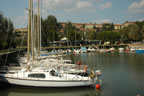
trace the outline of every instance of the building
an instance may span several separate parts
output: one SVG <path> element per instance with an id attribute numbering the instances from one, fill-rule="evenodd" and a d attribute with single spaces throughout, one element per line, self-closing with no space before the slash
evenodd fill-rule
<path id="1" fill-rule="evenodd" d="M 99 24 L 85 23 L 73 23 L 71 24 L 77 28 L 82 31 L 91 30 L 95 28 L 99 28 L 100 29 L 106 24 L 113 24 L 111 23 L 105 23 Z M 15 32 L 17 32 L 19 38 L 23 38 L 24 35 L 26 37 L 24 37 L 26 40 L 27 36 L 27 28 L 18 28 L 20 29 L 15 29 Z M 125 27 L 128 27 L 130 25 L 135 23 L 136 22 L 131 22 L 127 21 L 123 24 L 114 24 L 114 28 L 116 31 L 121 29 Z M 62 34 L 64 31 L 65 25 L 69 22 L 60 22 L 61 26 L 62 24 L 62 29 L 60 31 Z"/>
<path id="2" fill-rule="evenodd" d="M 123 25 L 122 27 L 125 28 L 123 27 L 128 27 L 128 26 L 136 23 L 137 22 L 132 22 L 126 21 Z"/>
<path id="3" fill-rule="evenodd" d="M 15 29 L 15 31 L 17 34 L 18 38 L 22 38 L 20 39 L 24 38 L 27 39 L 27 32 L 28 34 L 27 28 L 18 28 L 20 29 Z"/>
<path id="4" fill-rule="evenodd" d="M 116 30 L 120 30 L 122 28 L 122 24 L 114 24 L 114 29 Z"/>

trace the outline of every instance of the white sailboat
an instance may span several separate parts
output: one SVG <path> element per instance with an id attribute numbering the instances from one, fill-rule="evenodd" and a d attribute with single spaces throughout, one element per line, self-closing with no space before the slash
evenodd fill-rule
<path id="1" fill-rule="evenodd" d="M 84 70 L 74 69 L 70 69 L 64 70 L 63 68 L 55 67 L 43 66 L 33 67 L 36 65 L 41 65 L 42 62 L 33 60 L 34 58 L 33 56 L 31 60 L 30 59 L 29 50 L 31 49 L 29 48 L 30 44 L 28 43 L 28 61 L 27 66 L 21 69 L 22 70 L 13 71 L 9 71 L 5 73 L 0 73 L 0 81 L 4 83 L 8 83 L 8 84 L 21 86 L 36 87 L 74 87 L 87 86 L 91 86 L 95 85 L 96 82 L 98 78 L 97 76 L 99 76 L 100 72 L 93 72 L 93 71 L 89 73 Z M 31 25 L 33 21 L 32 20 L 32 6 L 33 0 L 29 0 L 29 11 L 31 16 L 29 16 L 29 33 L 31 30 L 31 34 L 33 34 L 32 31 L 33 31 L 32 26 L 34 25 Z M 32 57 L 34 54 L 34 46 L 33 42 L 32 42 L 31 43 L 32 52 Z M 30 36 L 28 36 L 28 41 L 29 43 L 30 41 Z M 32 41 L 33 41 L 33 37 L 31 37 L 31 41 Z M 39 0 L 38 0 L 38 4 L 39 2 Z M 49 63 L 51 62 L 46 62 Z"/>

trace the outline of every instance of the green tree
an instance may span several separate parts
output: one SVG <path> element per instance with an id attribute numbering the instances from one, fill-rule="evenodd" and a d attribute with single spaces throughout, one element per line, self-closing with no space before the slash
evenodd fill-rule
<path id="1" fill-rule="evenodd" d="M 86 32 L 85 28 L 85 24 L 83 24 L 82 27 L 82 31 L 80 33 L 81 39 L 83 40 L 87 39 L 85 37 L 85 30 Z"/>
<path id="2" fill-rule="evenodd" d="M 136 22 L 136 23 L 139 27 L 140 29 L 140 33 L 142 36 L 143 41 L 144 39 L 144 21 L 140 22 Z"/>
<path id="3" fill-rule="evenodd" d="M 144 41 L 144 24 L 141 29 L 142 38 Z"/>
<path id="4" fill-rule="evenodd" d="M 103 32 L 99 32 L 97 36 L 98 39 L 104 41 L 110 41 L 112 43 L 116 42 L 114 41 L 119 41 L 120 37 L 120 33 L 119 32 L 109 31 L 105 31 Z"/>
<path id="5" fill-rule="evenodd" d="M 103 24 L 103 26 L 101 30 L 100 29 L 101 32 L 106 31 L 113 31 L 114 29 L 114 24 L 113 23 L 109 24 L 111 23 L 105 23 L 107 24 Z"/>
<path id="6" fill-rule="evenodd" d="M 16 35 L 14 33 L 14 28 L 13 24 L 11 20 L 4 17 L 2 13 L 0 11 L 0 49 L 6 49 L 10 47 L 8 46 L 14 46 L 15 44 L 15 39 L 14 39 Z M 9 45 L 10 44 L 12 45 Z"/>
<path id="7" fill-rule="evenodd" d="M 95 40 L 97 36 L 96 31 L 95 33 L 95 29 L 92 29 L 88 31 L 87 34 L 87 39 L 90 40 Z"/>
<path id="8" fill-rule="evenodd" d="M 130 28 L 128 35 L 130 37 L 128 38 L 134 41 L 141 41 L 142 40 L 142 36 L 140 32 L 140 27 L 136 24 L 134 24 L 128 27 Z"/>
<path id="9" fill-rule="evenodd" d="M 128 27 L 124 27 L 121 31 L 120 29 L 121 37 L 121 42 L 128 43 L 126 42 L 135 41 L 142 41 L 144 38 L 144 21 L 142 22 L 136 22 L 135 24 L 129 25 Z"/>
<path id="10" fill-rule="evenodd" d="M 56 17 L 52 15 L 49 15 L 46 19 L 42 20 L 42 42 L 43 46 L 47 46 L 49 42 L 57 41 L 60 40 L 59 36 L 60 26 L 58 22 L 57 21 Z"/>
<path id="11" fill-rule="evenodd" d="M 71 22 L 69 22 L 65 25 L 64 32 L 65 34 L 68 39 L 68 40 L 73 41 L 77 40 L 81 40 L 81 38 L 79 30 L 74 26 L 73 26 Z"/>
<path id="12" fill-rule="evenodd" d="M 129 29 L 130 28 L 126 27 L 121 30 L 120 31 L 120 38 L 121 36 L 120 41 L 124 43 L 125 43 L 129 41 L 129 36 L 128 35 Z"/>

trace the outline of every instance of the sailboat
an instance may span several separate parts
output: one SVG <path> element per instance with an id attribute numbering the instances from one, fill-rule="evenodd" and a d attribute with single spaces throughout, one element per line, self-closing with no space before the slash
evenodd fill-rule
<path id="1" fill-rule="evenodd" d="M 28 58 L 27 66 L 21 69 L 22 70 L 14 71 L 9 71 L 5 73 L 0 73 L 0 81 L 4 83 L 8 83 L 8 84 L 21 86 L 34 87 L 74 87 L 87 86 L 91 86 L 95 85 L 98 79 L 98 77 L 101 73 L 100 71 L 92 72 L 94 71 L 88 72 L 87 70 L 83 70 L 75 69 L 74 70 L 70 69 L 64 70 L 63 68 L 57 67 L 44 67 L 38 66 L 40 67 L 33 67 L 36 65 L 41 65 L 42 62 L 40 62 L 36 60 L 34 60 L 34 49 L 33 38 L 32 19 L 33 15 L 32 10 L 33 0 L 29 0 L 29 17 L 28 42 L 28 47 L 27 52 L 28 50 L 27 54 L 28 52 L 27 60 Z M 31 42 L 31 51 L 32 57 L 30 60 L 30 40 Z M 39 4 L 39 0 L 38 1 L 38 6 Z M 40 50 L 40 47 L 37 49 Z M 39 44 L 40 46 L 40 43 Z"/>

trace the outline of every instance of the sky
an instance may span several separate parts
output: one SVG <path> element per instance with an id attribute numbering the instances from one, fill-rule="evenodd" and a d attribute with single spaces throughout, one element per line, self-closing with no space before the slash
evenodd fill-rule
<path id="1" fill-rule="evenodd" d="M 58 22 L 65 22 L 70 21 L 74 23 L 94 23 L 98 24 L 103 23 L 107 23 L 122 24 L 126 21 L 140 21 L 144 20 L 144 0 L 41 0 L 41 12 L 42 18 L 45 18 L 49 15 L 53 15 L 57 17 Z M 28 10 L 25 8 L 28 8 L 28 0 L 0 0 L 0 10 L 3 14 L 6 17 L 12 20 L 15 28 L 24 28 L 27 26 L 28 22 Z M 34 12 L 36 12 L 37 2 L 37 0 L 33 0 L 34 2 Z"/>

